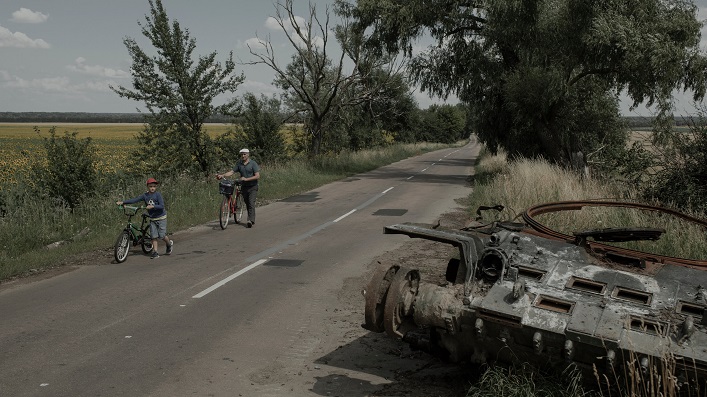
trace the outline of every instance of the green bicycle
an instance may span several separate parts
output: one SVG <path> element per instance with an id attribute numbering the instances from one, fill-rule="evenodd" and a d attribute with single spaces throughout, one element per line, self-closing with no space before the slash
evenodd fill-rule
<path id="1" fill-rule="evenodd" d="M 114 256 L 117 263 L 121 263 L 125 261 L 129 252 L 131 243 L 134 246 L 141 246 L 143 253 L 147 254 L 152 251 L 152 239 L 150 231 L 150 221 L 147 213 L 141 213 L 142 221 L 140 226 L 132 222 L 132 217 L 136 215 L 139 210 L 145 209 L 145 206 L 138 206 L 120 205 L 119 207 L 124 210 L 124 214 L 129 217 L 127 224 L 116 240 L 114 248 Z"/>

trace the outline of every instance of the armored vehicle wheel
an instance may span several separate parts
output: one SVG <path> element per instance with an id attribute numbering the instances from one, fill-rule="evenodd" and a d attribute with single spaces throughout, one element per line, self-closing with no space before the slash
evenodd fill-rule
<path id="1" fill-rule="evenodd" d="M 390 287 L 391 281 L 400 268 L 398 265 L 381 264 L 375 271 L 365 289 L 365 323 L 362 327 L 374 332 L 382 332 L 385 330 L 383 324 L 383 318 L 386 296 Z"/>
<path id="2" fill-rule="evenodd" d="M 402 338 L 409 331 L 416 328 L 412 316 L 412 305 L 417 294 L 420 281 L 420 275 L 418 270 L 412 270 L 405 268 L 400 268 L 391 282 L 385 302 L 384 315 L 384 324 L 385 330 L 390 336 Z"/>

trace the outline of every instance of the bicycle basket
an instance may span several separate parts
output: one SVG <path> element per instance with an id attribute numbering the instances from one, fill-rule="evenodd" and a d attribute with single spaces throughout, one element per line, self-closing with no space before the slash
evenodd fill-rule
<path id="1" fill-rule="evenodd" d="M 234 190 L 234 185 L 233 181 L 229 180 L 221 180 L 219 184 L 219 190 L 220 194 L 227 195 L 232 195 Z"/>

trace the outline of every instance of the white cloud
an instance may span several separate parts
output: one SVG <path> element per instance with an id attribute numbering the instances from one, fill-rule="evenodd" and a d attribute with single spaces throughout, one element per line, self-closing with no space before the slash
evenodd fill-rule
<path id="1" fill-rule="evenodd" d="M 67 65 L 67 69 L 84 74 L 95 76 L 111 78 L 125 78 L 130 77 L 130 73 L 119 69 L 114 69 L 98 65 L 89 65 L 85 64 L 86 58 L 80 57 L 75 60 L 75 64 Z"/>
<path id="2" fill-rule="evenodd" d="M 266 41 L 262 39 L 255 37 L 247 39 L 243 44 L 243 47 L 246 48 L 250 47 L 250 49 L 257 50 L 261 49 L 265 49 L 265 47 Z"/>
<path id="3" fill-rule="evenodd" d="M 21 23 L 31 23 L 33 24 L 46 22 L 45 21 L 50 17 L 40 12 L 35 12 L 29 9 L 25 8 L 21 8 L 17 11 L 13 12 L 11 21 Z"/>
<path id="4" fill-rule="evenodd" d="M 41 48 L 45 49 L 50 48 L 50 45 L 45 41 L 41 39 L 31 39 L 26 34 L 19 32 L 14 33 L 0 25 L 0 47 L 33 48 Z"/>
<path id="5" fill-rule="evenodd" d="M 278 20 L 273 17 L 268 17 L 265 22 L 264 25 L 267 29 L 274 30 L 280 30 L 281 28 L 277 21 Z"/>
<path id="6" fill-rule="evenodd" d="M 302 46 L 305 44 L 303 39 L 299 35 L 293 23 L 291 23 L 289 19 L 284 21 L 284 27 L 288 36 L 290 36 L 297 46 Z M 268 17 L 263 25 L 268 29 L 278 31 L 282 31 L 283 29 L 275 18 L 271 17 Z M 298 16 L 294 16 L 295 22 L 299 28 L 301 36 L 306 38 L 308 34 L 306 27 L 306 20 Z M 323 48 L 324 44 L 323 38 L 319 36 L 316 36 L 311 40 L 315 47 L 319 48 Z"/>
<path id="7" fill-rule="evenodd" d="M 38 93 L 55 94 L 61 94 L 74 97 L 83 95 L 88 92 L 106 92 L 110 91 L 109 84 L 115 84 L 109 80 L 91 81 L 83 83 L 72 83 L 68 77 L 64 76 L 28 79 L 13 75 L 4 70 L 0 70 L 0 87 L 8 89 L 16 89 Z"/>

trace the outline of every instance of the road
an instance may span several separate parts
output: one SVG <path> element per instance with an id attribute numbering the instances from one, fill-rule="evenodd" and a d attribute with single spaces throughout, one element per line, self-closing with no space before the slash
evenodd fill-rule
<path id="1" fill-rule="evenodd" d="M 232 224 L 222 231 L 216 222 L 174 234 L 174 254 L 151 260 L 135 248 L 123 264 L 111 263 L 112 253 L 101 254 L 93 265 L 70 267 L 71 271 L 47 279 L 0 284 L 0 396 L 300 396 L 319 395 L 370 396 L 393 378 L 394 370 L 384 368 L 389 358 L 368 349 L 366 357 L 356 356 L 369 338 L 386 338 L 362 329 L 364 300 L 360 293 L 373 260 L 411 241 L 406 236 L 382 234 L 385 225 L 407 221 L 432 223 L 470 193 L 468 181 L 478 149 L 471 145 L 428 153 L 318 188 L 304 194 L 259 207 L 256 226 L 251 229 Z"/>

